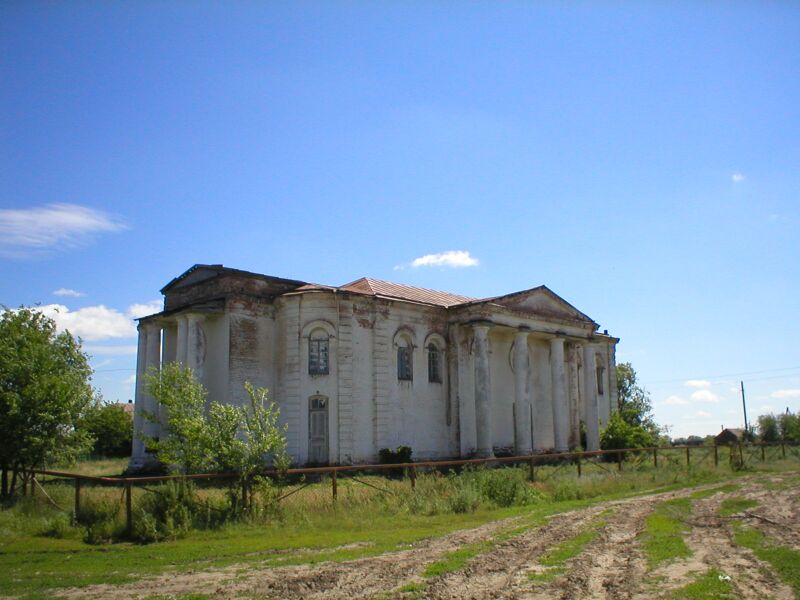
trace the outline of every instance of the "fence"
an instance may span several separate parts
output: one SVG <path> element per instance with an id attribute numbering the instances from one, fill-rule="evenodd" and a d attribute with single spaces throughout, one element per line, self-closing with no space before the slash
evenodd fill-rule
<path id="1" fill-rule="evenodd" d="M 475 459 L 427 461 L 393 464 L 347 465 L 290 469 L 285 471 L 265 470 L 260 475 L 276 478 L 291 478 L 329 475 L 332 501 L 336 501 L 338 494 L 338 476 L 347 475 L 355 482 L 383 491 L 388 491 L 381 487 L 356 477 L 355 474 L 385 474 L 398 470 L 408 480 L 411 488 L 415 488 L 418 470 L 441 470 L 474 466 L 527 465 L 529 481 L 537 481 L 537 468 L 547 466 L 556 468 L 550 474 L 575 467 L 577 477 L 585 476 L 587 468 L 608 472 L 621 471 L 626 467 L 641 468 L 650 464 L 657 469 L 668 465 L 689 468 L 703 465 L 716 468 L 722 463 L 726 463 L 732 468 L 740 468 L 754 462 L 765 462 L 769 460 L 800 459 L 800 445 L 792 443 L 767 444 L 763 443 L 741 444 L 735 445 L 715 446 L 674 446 L 541 454 Z M 35 495 L 37 487 L 44 495 L 48 494 L 36 477 L 52 477 L 62 480 L 74 480 L 74 514 L 80 512 L 82 489 L 85 485 L 118 486 L 123 488 L 127 531 L 131 533 L 133 524 L 132 503 L 133 488 L 180 479 L 199 480 L 230 480 L 240 478 L 236 473 L 193 474 L 184 476 L 102 477 L 48 470 L 31 470 L 29 474 L 30 495 Z M 284 500 L 312 483 L 301 481 L 298 487 L 280 496 L 277 500 Z M 27 481 L 22 493 L 28 488 Z"/>

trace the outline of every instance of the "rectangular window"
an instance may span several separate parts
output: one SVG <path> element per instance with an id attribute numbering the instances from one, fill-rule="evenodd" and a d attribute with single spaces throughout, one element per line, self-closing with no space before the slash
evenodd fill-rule
<path id="1" fill-rule="evenodd" d="M 325 374 L 329 374 L 329 343 L 328 339 L 313 339 L 309 341 L 309 374 L 316 375 Z"/>
<path id="2" fill-rule="evenodd" d="M 407 347 L 399 347 L 397 350 L 397 374 L 398 380 L 404 380 L 411 381 L 413 378 L 411 354 L 411 349 Z"/>
<path id="3" fill-rule="evenodd" d="M 428 377 L 429 382 L 442 383 L 440 367 L 440 356 L 439 349 L 432 345 L 428 349 Z"/>

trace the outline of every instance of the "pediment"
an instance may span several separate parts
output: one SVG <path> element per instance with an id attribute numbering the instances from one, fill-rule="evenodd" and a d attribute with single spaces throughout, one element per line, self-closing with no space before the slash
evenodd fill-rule
<path id="1" fill-rule="evenodd" d="M 545 286 L 541 286 L 536 288 L 499 297 L 493 299 L 492 302 L 514 310 L 552 319 L 578 321 L 589 323 L 595 323 L 592 319 L 577 309 Z"/>

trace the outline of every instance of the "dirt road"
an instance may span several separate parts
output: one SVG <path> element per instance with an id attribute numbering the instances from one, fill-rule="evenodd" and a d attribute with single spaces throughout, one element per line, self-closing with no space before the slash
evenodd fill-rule
<path id="1" fill-rule="evenodd" d="M 148 578 L 123 586 L 95 586 L 64 591 L 66 597 L 113 598 L 143 597 L 155 594 L 167 597 L 199 592 L 221 598 L 238 597 L 275 598 L 418 598 L 449 599 L 453 598 L 616 599 L 666 598 L 713 567 L 730 576 L 736 599 L 795 598 L 792 591 L 771 568 L 748 549 L 734 544 L 732 521 L 736 520 L 759 530 L 779 544 L 800 550 L 800 488 L 786 481 L 797 474 L 748 476 L 735 482 L 739 488 L 692 500 L 692 511 L 686 518 L 688 531 L 684 538 L 693 555 L 649 570 L 641 540 L 646 518 L 657 504 L 673 498 L 690 497 L 696 490 L 720 487 L 713 485 L 596 504 L 591 507 L 553 516 L 542 526 L 525 529 L 520 519 L 501 521 L 421 542 L 401 551 L 346 562 L 267 568 L 251 565 Z M 551 550 L 591 529 L 596 535 L 563 564 L 552 578 L 536 578 L 549 568 L 540 562 Z M 424 577 L 426 568 L 452 551 L 483 542 L 482 551 L 455 570 L 433 577 Z M 731 497 L 751 499 L 759 504 L 737 514 L 723 517 L 718 513 L 721 502 Z"/>

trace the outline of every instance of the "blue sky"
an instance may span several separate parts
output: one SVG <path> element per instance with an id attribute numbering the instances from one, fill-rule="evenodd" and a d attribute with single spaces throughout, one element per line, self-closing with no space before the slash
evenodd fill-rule
<path id="1" fill-rule="evenodd" d="M 678 435 L 712 433 L 742 423 L 737 381 L 744 379 L 751 413 L 800 408 L 800 243 L 800 5 L 788 2 L 686 3 L 233 3 L 7 2 L 0 5 L 0 304 L 61 305 L 58 322 L 81 334 L 93 356 L 96 382 L 108 400 L 131 398 L 135 340 L 130 318 L 156 308 L 160 287 L 195 263 L 206 262 L 320 283 L 342 284 L 364 275 L 480 297 L 546 284 L 619 337 L 618 361 L 631 361 L 653 397 L 657 419 Z M 469 252 L 470 260 L 414 267 L 415 258 L 451 251 Z"/>

